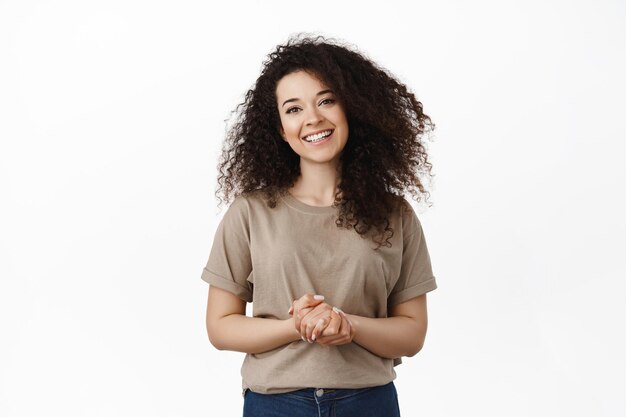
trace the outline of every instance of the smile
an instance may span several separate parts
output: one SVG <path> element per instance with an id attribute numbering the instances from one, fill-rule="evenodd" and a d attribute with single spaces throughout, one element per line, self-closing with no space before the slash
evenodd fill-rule
<path id="1" fill-rule="evenodd" d="M 310 143 L 314 143 L 319 142 L 323 140 L 327 137 L 331 135 L 333 132 L 332 128 L 331 130 L 327 130 L 303 137 L 303 141 L 304 140 Z"/>

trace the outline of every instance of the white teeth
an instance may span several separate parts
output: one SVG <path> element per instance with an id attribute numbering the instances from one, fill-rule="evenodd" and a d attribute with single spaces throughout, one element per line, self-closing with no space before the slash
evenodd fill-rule
<path id="1" fill-rule="evenodd" d="M 330 130 L 326 130 L 328 131 L 321 132 L 317 134 L 308 136 L 304 138 L 305 141 L 312 142 L 317 142 L 330 135 L 333 132 Z"/>

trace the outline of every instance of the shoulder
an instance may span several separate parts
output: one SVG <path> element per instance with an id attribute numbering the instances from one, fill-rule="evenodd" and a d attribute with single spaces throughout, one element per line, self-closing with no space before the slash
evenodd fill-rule
<path id="1" fill-rule="evenodd" d="M 228 209 L 239 209 L 248 205 L 257 203 L 263 199 L 263 194 L 262 190 L 256 190 L 252 191 L 245 191 L 235 195 L 232 201 L 228 207 Z"/>
<path id="2" fill-rule="evenodd" d="M 243 192 L 237 195 L 229 206 L 225 215 L 235 216 L 244 216 L 248 217 L 252 213 L 268 209 L 268 197 L 266 192 L 262 189 L 256 190 Z"/>
<path id="3" fill-rule="evenodd" d="M 416 232 L 421 229 L 421 224 L 419 219 L 414 209 L 412 204 L 404 197 L 398 197 L 398 211 L 400 219 L 402 226 L 403 233 L 405 236 Z"/>

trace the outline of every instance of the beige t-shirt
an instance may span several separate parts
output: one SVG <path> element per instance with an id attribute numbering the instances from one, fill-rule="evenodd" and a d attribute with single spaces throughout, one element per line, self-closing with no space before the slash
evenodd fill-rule
<path id="1" fill-rule="evenodd" d="M 207 264 L 201 278 L 210 284 L 231 292 L 247 302 L 253 302 L 253 316 L 271 319 L 289 319 L 288 310 L 294 300 L 307 293 L 322 294 L 328 304 L 339 307 L 347 313 L 374 318 L 387 317 L 388 308 L 435 289 L 436 284 L 421 224 L 411 208 L 397 208 L 390 220 L 395 235 L 390 239 L 392 248 L 382 246 L 377 250 L 372 250 L 378 245 L 369 238 L 363 238 L 354 231 L 336 227 L 338 207 L 312 207 L 288 194 L 280 198 L 275 208 L 269 208 L 258 191 L 235 199 L 226 212 L 217 229 Z M 247 354 L 242 365 L 242 386 L 258 393 L 281 393 L 309 387 L 338 388 L 358 388 L 382 385 L 395 379 L 394 365 L 401 361 L 379 357 L 355 343 L 330 347 L 299 340 L 273 350 L 258 354 Z"/>

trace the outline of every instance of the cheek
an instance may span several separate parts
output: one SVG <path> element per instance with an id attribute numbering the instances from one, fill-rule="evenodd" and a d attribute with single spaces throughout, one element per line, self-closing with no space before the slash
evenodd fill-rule
<path id="1" fill-rule="evenodd" d="M 283 120 L 282 122 L 282 126 L 284 131 L 287 138 L 299 138 L 299 126 L 298 124 L 288 120 Z"/>
<path id="2" fill-rule="evenodd" d="M 342 109 L 336 109 L 336 110 L 332 116 L 334 121 L 336 125 L 343 125 L 347 128 L 348 123 L 346 114 L 344 113 Z"/>

